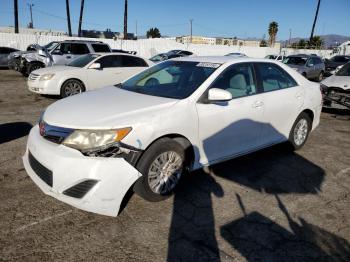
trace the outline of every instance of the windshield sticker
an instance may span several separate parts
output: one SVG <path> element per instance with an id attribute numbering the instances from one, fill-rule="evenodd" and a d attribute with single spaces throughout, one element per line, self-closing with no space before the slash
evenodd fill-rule
<path id="1" fill-rule="evenodd" d="M 214 68 L 218 68 L 221 64 L 215 63 L 205 62 L 201 62 L 199 63 L 195 66 L 200 67 Z"/>

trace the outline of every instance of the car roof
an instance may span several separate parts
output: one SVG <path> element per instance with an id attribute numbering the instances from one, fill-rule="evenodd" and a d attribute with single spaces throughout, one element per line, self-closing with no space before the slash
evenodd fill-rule
<path id="1" fill-rule="evenodd" d="M 239 57 L 227 56 L 197 56 L 191 57 L 187 56 L 189 57 L 181 57 L 172 59 L 172 60 L 177 61 L 199 62 L 214 63 L 219 63 L 221 64 L 235 62 L 266 62 L 273 63 L 273 60 L 266 59 L 260 58 Z"/>

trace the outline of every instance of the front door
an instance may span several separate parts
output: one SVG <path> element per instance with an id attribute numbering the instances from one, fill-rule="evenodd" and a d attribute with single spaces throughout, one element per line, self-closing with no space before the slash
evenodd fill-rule
<path id="1" fill-rule="evenodd" d="M 233 65 L 226 69 L 214 82 L 210 87 L 224 89 L 231 92 L 233 99 L 227 102 L 211 103 L 197 103 L 197 108 L 199 123 L 199 139 L 202 146 L 199 148 L 201 157 L 200 160 L 201 164 L 206 164 L 216 162 L 235 155 L 238 155 L 258 147 L 260 143 L 260 135 L 262 127 L 262 122 L 264 103 L 257 92 L 256 83 L 252 64 L 248 63 L 242 63 Z"/>

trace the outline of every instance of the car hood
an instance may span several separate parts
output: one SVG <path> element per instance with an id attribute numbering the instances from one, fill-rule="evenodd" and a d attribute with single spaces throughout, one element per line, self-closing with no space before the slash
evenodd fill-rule
<path id="1" fill-rule="evenodd" d="M 156 115 L 161 113 L 166 109 L 175 104 L 179 100 L 146 95 L 124 90 L 113 86 L 109 86 L 95 91 L 92 91 L 66 98 L 56 102 L 49 106 L 45 112 L 43 118 L 44 121 L 51 125 L 68 128 L 81 129 L 109 129 L 122 127 L 124 125 L 140 124 L 141 119 L 148 118 L 152 118 Z"/>
<path id="2" fill-rule="evenodd" d="M 334 75 L 332 76 L 331 76 L 322 81 L 321 83 L 328 87 L 338 87 L 343 89 L 348 90 L 350 89 L 350 76 L 340 76 Z"/>
<path id="3" fill-rule="evenodd" d="M 35 74 L 43 75 L 44 74 L 53 74 L 70 70 L 77 70 L 82 69 L 78 67 L 74 67 L 61 65 L 59 66 L 53 66 L 39 69 L 35 71 Z"/>

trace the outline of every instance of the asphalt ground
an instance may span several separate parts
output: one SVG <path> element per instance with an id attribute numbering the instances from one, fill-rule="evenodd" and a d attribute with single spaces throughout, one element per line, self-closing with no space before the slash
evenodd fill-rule
<path id="1" fill-rule="evenodd" d="M 302 151 L 289 152 L 284 145 L 279 145 L 195 172 L 184 178 L 174 196 L 162 202 L 154 203 L 148 202 L 133 194 L 119 216 L 115 218 L 98 215 L 82 211 L 67 205 L 42 193 L 26 174 L 20 157 L 24 154 L 28 131 L 37 121 L 41 112 L 59 98 L 42 96 L 30 93 L 26 87 L 26 79 L 16 72 L 8 70 L 0 70 L 0 261 L 350 261 L 350 112 L 345 110 L 328 110 L 322 113 L 320 126 L 312 133 Z"/>

